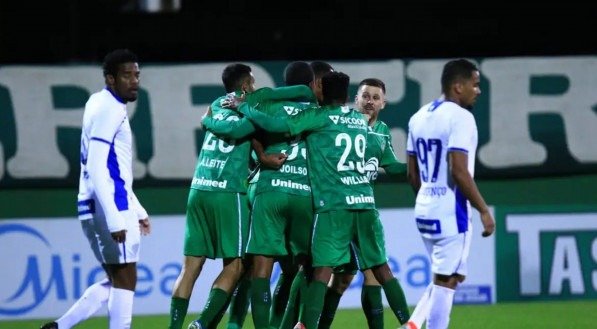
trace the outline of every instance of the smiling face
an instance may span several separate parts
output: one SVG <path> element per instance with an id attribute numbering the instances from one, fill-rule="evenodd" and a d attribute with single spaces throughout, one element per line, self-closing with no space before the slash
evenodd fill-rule
<path id="1" fill-rule="evenodd" d="M 125 102 L 131 102 L 136 100 L 138 96 L 140 77 L 140 71 L 138 63 L 128 62 L 119 65 L 116 76 L 108 75 L 106 77 L 108 87 L 121 99 Z"/>
<path id="2" fill-rule="evenodd" d="M 381 87 L 373 86 L 364 84 L 360 86 L 355 97 L 355 104 L 358 110 L 362 113 L 366 114 L 370 116 L 369 123 L 372 124 L 376 122 L 380 111 L 384 108 L 386 104 L 385 95 Z"/>

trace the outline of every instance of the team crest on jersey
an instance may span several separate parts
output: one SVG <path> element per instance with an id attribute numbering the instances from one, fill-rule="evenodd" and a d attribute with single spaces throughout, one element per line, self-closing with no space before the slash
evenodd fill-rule
<path id="1" fill-rule="evenodd" d="M 371 157 L 365 164 L 364 169 L 369 181 L 373 181 L 376 180 L 378 173 L 379 166 L 379 162 L 377 158 L 375 157 Z"/>
<path id="2" fill-rule="evenodd" d="M 335 123 L 333 124 L 337 124 L 339 119 L 339 115 L 330 115 L 329 118 Z"/>

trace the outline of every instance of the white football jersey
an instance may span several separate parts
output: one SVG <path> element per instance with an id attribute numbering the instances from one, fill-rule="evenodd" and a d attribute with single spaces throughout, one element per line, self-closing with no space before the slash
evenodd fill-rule
<path id="1" fill-rule="evenodd" d="M 407 153 L 417 157 L 421 181 L 421 186 L 416 198 L 415 213 L 418 228 L 424 237 L 433 238 L 439 238 L 459 234 L 468 230 L 471 216 L 471 208 L 469 202 L 453 183 L 449 173 L 448 152 L 464 152 L 468 154 L 468 169 L 473 178 L 476 152 L 478 140 L 476 123 L 472 114 L 467 110 L 452 102 L 440 99 L 425 105 L 410 118 L 407 145 Z"/>
<path id="2" fill-rule="evenodd" d="M 90 219 L 96 212 L 96 207 L 101 206 L 102 213 L 106 215 L 106 220 L 111 233 L 126 228 L 123 216 L 118 212 L 133 209 L 140 218 L 146 218 L 147 214 L 138 201 L 132 190 L 133 177 L 132 170 L 132 135 L 125 104 L 107 89 L 104 89 L 91 95 L 85 106 L 81 137 L 81 147 L 80 160 L 81 168 L 78 199 L 78 207 L 79 219 Z M 88 164 L 90 153 L 101 149 L 100 144 L 93 143 L 102 143 L 110 147 L 106 158 L 100 157 L 101 163 Z"/>

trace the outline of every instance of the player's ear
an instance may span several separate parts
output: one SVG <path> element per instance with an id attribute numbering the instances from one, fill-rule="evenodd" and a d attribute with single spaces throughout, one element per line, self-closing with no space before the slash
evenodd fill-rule
<path id="1" fill-rule="evenodd" d="M 105 77 L 105 82 L 106 84 L 112 86 L 110 85 L 114 85 L 115 81 L 115 77 L 111 74 L 107 74 Z"/>
<path id="2" fill-rule="evenodd" d="M 380 110 L 383 110 L 385 107 L 387 103 L 386 99 L 385 98 L 384 96 Z"/>

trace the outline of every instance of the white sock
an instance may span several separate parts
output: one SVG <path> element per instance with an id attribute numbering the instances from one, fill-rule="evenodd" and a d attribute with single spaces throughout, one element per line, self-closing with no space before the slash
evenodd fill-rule
<path id="1" fill-rule="evenodd" d="M 430 306 L 431 302 L 430 303 L 430 298 L 433 288 L 433 283 L 430 283 L 422 295 L 415 308 L 409 319 L 407 328 L 418 328 L 416 329 L 422 328 L 423 324 L 429 315 Z"/>
<path id="2" fill-rule="evenodd" d="M 454 294 L 454 290 L 442 286 L 434 285 L 433 289 L 432 289 L 430 298 L 431 302 L 429 316 L 427 324 L 427 329 L 447 329 L 449 323 Z"/>
<path id="3" fill-rule="evenodd" d="M 109 329 L 126 329 L 130 328 L 132 320 L 133 301 L 134 297 L 134 291 L 116 288 L 112 288 L 110 291 L 110 296 L 108 302 L 109 324 Z"/>
<path id="4" fill-rule="evenodd" d="M 56 321 L 60 329 L 69 329 L 79 323 L 87 319 L 95 313 L 108 302 L 110 292 L 111 284 L 107 278 L 98 282 L 97 282 L 86 289 L 81 297 L 71 306 L 69 310 Z"/>

